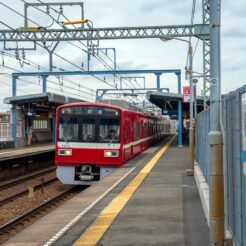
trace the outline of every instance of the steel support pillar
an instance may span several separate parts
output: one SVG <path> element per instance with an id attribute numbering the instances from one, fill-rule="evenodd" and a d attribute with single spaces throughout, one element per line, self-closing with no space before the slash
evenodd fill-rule
<path id="1" fill-rule="evenodd" d="M 52 141 L 55 145 L 56 139 L 56 113 L 54 110 L 52 113 Z"/>
<path id="2" fill-rule="evenodd" d="M 42 92 L 45 93 L 46 93 L 47 89 L 47 76 L 42 76 Z"/>
<path id="3" fill-rule="evenodd" d="M 221 89 L 220 52 L 220 0 L 209 0 L 210 12 L 210 34 L 211 42 L 210 46 L 211 50 L 210 54 L 211 62 L 211 69 L 210 92 L 210 125 L 209 140 L 211 151 L 210 179 L 209 194 L 209 204 L 210 240 L 210 246 L 220 246 L 224 245 L 224 194 L 223 171 L 223 138 L 220 125 L 220 111 Z"/>
<path id="4" fill-rule="evenodd" d="M 182 102 L 180 99 L 178 102 L 178 147 L 183 147 L 182 130 L 183 119 L 182 114 Z M 176 74 L 178 78 L 178 93 L 181 94 L 181 73 L 176 73 Z"/>
<path id="5" fill-rule="evenodd" d="M 210 39 L 203 38 L 203 75 L 204 73 L 203 82 L 203 104 L 205 110 L 207 107 L 207 103 L 209 99 L 210 95 Z M 203 10 L 203 25 L 205 26 L 209 25 L 210 21 L 210 13 L 209 0 L 202 0 Z"/>
<path id="6" fill-rule="evenodd" d="M 161 73 L 155 73 L 156 77 L 156 81 L 157 85 L 156 87 L 159 92 L 160 90 L 160 79 Z"/>
<path id="7" fill-rule="evenodd" d="M 14 147 L 17 147 L 16 129 L 16 106 L 14 105 L 12 105 L 11 113 L 12 117 L 12 136 L 14 144 Z M 18 77 L 14 76 L 12 78 L 12 97 L 15 97 L 16 96 L 17 84 L 17 78 Z"/>
<path id="8" fill-rule="evenodd" d="M 17 78 L 19 77 L 13 76 L 12 77 L 12 97 L 15 97 L 16 96 L 17 84 Z"/>
<path id="9" fill-rule="evenodd" d="M 193 104 L 194 98 L 193 91 L 194 93 L 193 86 L 193 59 L 192 54 L 193 56 L 192 47 L 190 43 L 189 44 L 189 60 L 190 72 L 189 77 L 190 95 L 190 118 L 189 137 L 189 142 L 190 160 L 190 165 L 189 169 L 186 170 L 187 175 L 191 176 L 194 175 L 194 143 L 195 141 L 193 123 Z"/>
<path id="10" fill-rule="evenodd" d="M 12 117 L 12 135 L 14 146 L 15 147 L 17 147 L 17 143 L 16 130 L 16 106 L 14 105 L 12 105 L 11 113 Z"/>

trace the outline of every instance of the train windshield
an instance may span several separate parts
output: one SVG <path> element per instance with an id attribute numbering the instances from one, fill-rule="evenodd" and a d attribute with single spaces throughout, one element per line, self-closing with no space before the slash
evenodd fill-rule
<path id="1" fill-rule="evenodd" d="M 67 141 L 65 142 L 72 141 L 78 141 L 78 136 L 79 122 L 77 117 L 63 117 L 65 118 L 60 118 L 59 123 L 59 140 L 62 141 Z"/>
<path id="2" fill-rule="evenodd" d="M 99 141 L 102 142 L 119 142 L 120 124 L 119 119 L 100 119 L 99 128 Z"/>
<path id="3" fill-rule="evenodd" d="M 82 140 L 86 142 L 90 142 L 95 140 L 95 119 L 84 119 L 82 122 Z"/>
<path id="4" fill-rule="evenodd" d="M 104 107 L 88 106 L 77 106 L 75 107 L 65 107 L 61 109 L 59 113 L 58 140 L 68 142 L 90 142 L 113 143 L 120 143 L 120 111 L 116 109 Z"/>

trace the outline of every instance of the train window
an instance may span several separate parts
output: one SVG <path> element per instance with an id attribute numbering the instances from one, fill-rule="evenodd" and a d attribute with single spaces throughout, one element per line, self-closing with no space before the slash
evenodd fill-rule
<path id="1" fill-rule="evenodd" d="M 99 141 L 102 142 L 115 142 L 113 143 L 119 142 L 120 138 L 120 123 L 119 119 L 100 119 L 99 136 Z"/>
<path id="2" fill-rule="evenodd" d="M 59 119 L 59 137 L 58 137 L 60 141 L 67 141 L 65 142 L 72 141 L 78 141 L 78 118 L 76 117 L 65 117 Z"/>
<path id="3" fill-rule="evenodd" d="M 140 138 L 140 123 L 136 123 L 135 126 L 135 140 L 141 139 Z"/>
<path id="4" fill-rule="evenodd" d="M 147 137 L 148 135 L 148 124 L 146 123 L 144 123 L 144 137 Z"/>
<path id="5" fill-rule="evenodd" d="M 82 125 L 82 140 L 86 142 L 90 142 L 95 140 L 95 120 L 93 119 L 84 119 Z"/>

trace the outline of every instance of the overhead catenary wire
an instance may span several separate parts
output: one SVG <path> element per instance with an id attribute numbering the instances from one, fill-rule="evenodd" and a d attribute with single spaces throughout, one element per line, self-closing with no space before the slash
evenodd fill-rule
<path id="1" fill-rule="evenodd" d="M 34 21 L 29 18 L 26 18 L 31 21 L 32 21 L 32 23 L 39 25 L 38 23 Z M 47 13 L 43 11 L 38 8 L 37 7 L 38 10 L 45 13 L 46 15 Z M 54 20 L 55 20 L 52 16 L 48 15 Z M 58 13 L 53 7 L 52 9 Z M 17 12 L 19 15 L 23 16 L 23 15 Z M 25 3 L 27 2 L 22 0 L 20 0 Z M 63 16 L 68 20 L 64 14 Z M 40 1 L 38 2 L 42 3 L 44 2 Z M 81 49 L 81 48 L 75 45 L 75 46 Z M 70 43 L 73 45 L 74 45 L 73 43 L 69 42 Z M 82 50 L 86 52 L 83 48 Z M 5 7 L 8 7 L 6 4 Z M 107 81 L 103 81 L 104 83 Z M 82 44 L 85 46 L 83 43 Z M 57 55 L 56 53 L 55 55 Z M 69 62 L 68 60 L 67 62 Z M 96 77 L 95 75 L 94 77 Z"/>
<path id="2" fill-rule="evenodd" d="M 48 14 L 40 9 L 34 6 L 32 7 L 34 7 L 40 11 L 46 14 L 55 20 L 50 14 Z M 75 45 L 71 42 L 67 41 L 71 44 L 78 48 L 80 48 L 82 51 L 87 52 L 86 50 L 82 49 L 81 49 L 82 48 Z M 49 6 L 49 8 L 53 10 L 57 13 L 59 14 L 61 13 L 54 8 Z M 98 56 L 98 57 L 96 56 L 95 58 L 99 60 L 101 60 L 101 62 L 105 64 L 105 61 L 103 60 Z M 61 14 L 67 21 L 71 21 L 62 13 Z M 40 0 L 36 0 L 40 3 L 45 5 L 46 4 L 42 1 Z M 113 67 L 109 66 L 106 62 L 106 66 L 110 69 L 113 69 Z M 83 42 L 79 41 L 81 44 L 87 48 L 88 48 Z M 61 23 L 58 23 L 58 24 L 64 28 L 65 27 L 59 24 Z M 21 0 L 22 2 L 26 2 L 27 1 Z M 135 87 L 132 83 L 130 84 L 134 87 Z M 73 26 L 76 28 L 76 27 L 74 24 Z M 102 52 L 103 53 L 100 49 L 99 52 Z M 128 84 L 126 83 L 125 83 L 126 85 Z M 119 68 L 118 65 L 117 67 Z"/>
<path id="3" fill-rule="evenodd" d="M 65 61 L 71 65 L 76 67 L 80 70 L 84 71 L 84 69 L 65 58 L 58 54 L 54 52 L 53 53 L 54 55 Z M 102 79 L 94 75 L 90 75 L 92 76 L 104 83 L 105 83 L 111 87 L 115 88 L 114 87 L 114 86 L 109 83 L 108 83 Z M 23 15 L 9 7 L 8 5 L 0 3 L 1 4 L 5 6 L 7 8 L 8 8 L 16 13 L 17 13 L 21 16 L 24 17 Z M 1 23 L 3 24 L 12 30 L 16 31 L 15 30 L 15 29 L 11 27 L 7 24 L 1 21 L 0 22 Z M 38 43 L 36 44 L 40 46 L 40 47 L 45 48 L 45 46 Z M 20 35 L 27 37 L 25 38 L 29 38 L 23 34 Z M 34 25 L 36 23 L 35 21 Z M 20 0 L 22 1 L 24 0 Z"/>
<path id="4" fill-rule="evenodd" d="M 55 19 L 55 18 L 51 16 L 51 15 L 46 12 L 35 6 L 31 6 L 34 8 L 43 13 L 47 15 L 54 20 L 58 24 L 63 28 L 64 28 L 64 26 L 56 20 Z M 51 9 L 55 12 L 62 15 L 67 21 L 71 21 L 62 13 L 61 13 L 54 8 L 49 6 L 50 10 Z M 65 41 L 67 42 L 75 47 L 79 48 L 81 50 L 86 53 L 87 53 L 87 50 L 83 49 L 80 47 L 69 41 Z M 96 57 L 96 59 L 100 61 L 110 69 L 112 69 L 112 67 L 103 61 L 100 57 Z M 79 43 L 83 45 L 84 47 L 88 48 L 88 46 L 86 46 L 83 42 L 79 41 Z M 40 3 L 46 5 L 45 3 L 39 0 L 37 1 Z M 23 2 L 29 4 L 24 0 L 20 0 Z M 96 76 L 92 76 L 97 78 L 99 77 Z M 76 26 L 75 25 L 71 25 L 74 26 L 76 29 Z M 37 22 L 36 24 L 38 25 Z"/>
<path id="5" fill-rule="evenodd" d="M 58 56 L 61 60 L 62 59 L 68 63 L 80 69 L 80 70 L 84 70 L 79 66 L 78 66 L 72 62 L 65 58 L 59 55 L 54 52 L 54 55 Z M 102 79 L 97 77 L 98 76 L 92 76 L 96 78 L 102 82 L 108 84 L 109 86 L 113 87 L 115 86 L 113 86 Z M 11 10 L 20 15 L 21 15 L 20 13 L 16 11 L 11 8 Z M 1 5 L 3 5 L 8 8 L 10 7 L 4 4 Z M 44 48 L 46 48 L 42 45 L 38 44 L 40 46 Z M 6 23 L 2 23 L 5 25 L 9 27 Z M 30 21 L 35 24 L 35 22 L 31 20 Z M 14 29 L 10 27 L 12 30 L 16 30 Z M 41 2 L 40 0 L 39 2 Z M 38 24 L 37 22 L 36 24 Z"/>
<path id="6" fill-rule="evenodd" d="M 25 64 L 30 65 L 38 69 L 38 70 L 49 71 L 49 70 L 42 66 L 26 58 L 24 60 Z M 74 86 L 74 84 L 90 91 L 92 90 L 94 93 L 94 90 L 90 88 L 79 84 L 74 82 L 67 78 L 65 78 L 63 79 L 73 84 Z M 2 51 L 2 55 L 5 56 L 9 56 L 7 57 L 15 58 L 16 60 L 16 56 L 11 53 L 5 52 L 7 51 Z"/>
<path id="7" fill-rule="evenodd" d="M 41 84 L 35 83 L 31 81 L 23 79 L 18 78 L 18 80 L 23 81 L 21 82 L 29 83 L 35 85 L 41 86 Z M 15 72 L 21 72 L 21 71 L 7 66 L 5 65 L 4 67 L 9 69 Z M 78 90 L 75 88 L 70 87 L 65 85 L 62 86 L 65 87 L 65 88 L 73 90 L 77 92 Z M 48 82 L 59 86 L 59 83 L 53 82 L 55 81 L 47 80 Z M 73 94 L 77 96 L 80 94 L 78 94 L 72 93 L 68 91 L 65 92 L 68 93 L 72 95 Z M 58 89 L 54 88 L 48 86 L 47 88 L 51 88 L 55 90 L 56 90 Z M 89 99 L 89 97 L 83 96 L 84 97 L 88 99 Z M 4 74 L 3 74 L 3 76 L 9 76 Z M 12 77 L 12 75 L 8 75 L 11 77 Z M 0 67 L 3 67 L 1 64 Z"/>
<path id="8" fill-rule="evenodd" d="M 56 54 L 56 55 L 62 59 L 66 60 L 68 59 L 66 59 L 61 56 Z M 4 24 L 10 28 L 10 29 L 14 30 L 14 29 L 5 23 Z M 77 65 L 70 62 L 72 64 L 77 67 L 79 67 Z M 53 81 L 47 80 L 48 81 L 52 83 L 53 83 Z M 39 45 L 42 47 L 44 47 L 42 45 L 38 44 Z M 23 72 L 18 70 L 17 70 L 19 72 Z M 78 89 L 72 88 L 76 90 Z M 102 81 L 104 82 L 103 79 Z M 2 23 L 4 22 L 0 22 Z M 69 88 L 71 88 L 70 86 Z M 86 93 L 88 93 L 87 91 Z"/>

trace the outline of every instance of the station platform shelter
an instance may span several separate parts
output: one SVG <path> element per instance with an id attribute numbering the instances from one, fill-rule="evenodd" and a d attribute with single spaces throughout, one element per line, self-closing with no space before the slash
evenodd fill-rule
<path id="1" fill-rule="evenodd" d="M 9 97 L 4 99 L 4 103 L 12 105 L 12 113 L 11 117 L 13 142 L 15 147 L 22 147 L 26 146 L 27 139 L 26 132 L 29 125 L 32 125 L 33 131 L 33 138 L 32 142 L 37 144 L 44 143 L 50 143 L 55 142 L 55 136 L 56 108 L 61 105 L 66 103 L 79 102 L 83 102 L 83 100 L 78 99 L 64 96 L 56 94 L 49 92 L 33 94 L 28 95 L 20 96 Z"/>
<path id="2" fill-rule="evenodd" d="M 185 118 L 189 118 L 190 105 L 189 102 L 184 102 L 182 94 L 173 93 L 158 91 L 150 91 L 147 93 L 147 97 L 149 101 L 158 107 L 162 109 L 163 116 L 164 115 L 170 115 L 168 116 L 178 115 L 178 102 L 181 102 L 182 107 L 182 117 Z M 203 97 L 199 96 L 196 97 L 197 105 L 197 113 L 203 111 Z M 192 112 L 195 112 L 195 106 L 193 102 L 194 107 L 194 111 Z"/>

